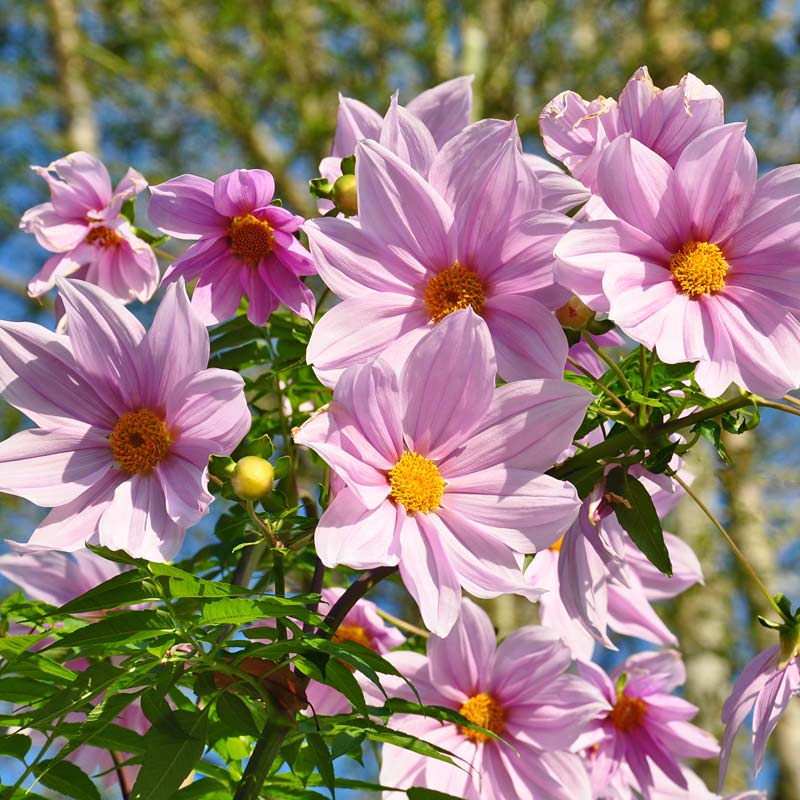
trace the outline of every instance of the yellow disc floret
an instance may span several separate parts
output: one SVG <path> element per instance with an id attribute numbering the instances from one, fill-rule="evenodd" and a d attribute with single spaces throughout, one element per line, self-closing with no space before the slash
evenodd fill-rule
<path id="1" fill-rule="evenodd" d="M 721 250 L 715 243 L 691 241 L 682 246 L 671 258 L 669 267 L 682 293 L 692 297 L 717 292 L 725 286 L 725 278 L 730 267 Z"/>
<path id="2" fill-rule="evenodd" d="M 615 728 L 623 732 L 630 732 L 638 728 L 642 725 L 644 719 L 647 711 L 647 706 L 645 702 L 639 698 L 632 698 L 620 693 L 614 707 L 610 713 L 608 718 Z"/>
<path id="3" fill-rule="evenodd" d="M 458 712 L 471 722 L 484 728 L 497 735 L 501 735 L 505 727 L 505 710 L 492 696 L 486 693 L 480 693 L 469 698 L 461 707 Z M 465 727 L 459 727 L 460 733 L 472 741 L 478 743 L 490 741 L 491 737 L 484 733 Z"/>
<path id="4" fill-rule="evenodd" d="M 118 246 L 122 241 L 120 236 L 113 230 L 105 226 L 97 226 L 90 229 L 87 234 L 85 240 L 86 244 L 93 244 L 105 248 Z"/>
<path id="5" fill-rule="evenodd" d="M 148 408 L 124 413 L 116 424 L 109 438 L 114 461 L 127 473 L 149 473 L 167 456 L 172 440 L 171 436 L 163 420 Z"/>
<path id="6" fill-rule="evenodd" d="M 426 287 L 423 299 L 430 318 L 434 323 L 438 323 L 449 314 L 460 309 L 471 307 L 475 313 L 480 313 L 485 299 L 485 292 L 483 284 L 477 274 L 471 270 L 464 268 L 458 262 L 431 278 Z"/>
<path id="7" fill-rule="evenodd" d="M 440 506 L 445 484 L 435 463 L 415 452 L 405 451 L 396 465 L 387 472 L 391 488 L 390 498 L 402 505 L 410 512 L 429 513 Z"/>
<path id="8" fill-rule="evenodd" d="M 271 252 L 274 244 L 274 238 L 273 230 L 269 223 L 256 217 L 252 214 L 234 217 L 229 226 L 228 231 L 231 242 L 231 250 L 234 255 L 252 265 L 257 264 L 259 260 Z"/>
<path id="9" fill-rule="evenodd" d="M 375 649 L 372 639 L 362 626 L 355 625 L 340 625 L 333 636 L 331 641 L 338 642 L 344 642 L 351 641 L 373 650 Z"/>

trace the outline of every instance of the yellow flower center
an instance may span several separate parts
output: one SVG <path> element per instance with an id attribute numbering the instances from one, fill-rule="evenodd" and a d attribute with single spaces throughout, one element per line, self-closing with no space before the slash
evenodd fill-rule
<path id="1" fill-rule="evenodd" d="M 463 267 L 457 261 L 452 266 L 431 278 L 427 285 L 424 295 L 424 303 L 432 321 L 436 324 L 452 312 L 469 307 L 479 314 L 485 299 L 485 292 L 484 287 L 478 275 L 472 271 Z"/>
<path id="2" fill-rule="evenodd" d="M 484 728 L 497 735 L 501 734 L 505 728 L 505 710 L 492 696 L 486 693 L 480 693 L 469 698 L 459 709 L 459 713 L 471 722 Z M 484 733 L 469 728 L 459 727 L 460 733 L 475 743 L 490 741 L 491 737 Z"/>
<path id="3" fill-rule="evenodd" d="M 564 536 L 561 536 L 557 541 L 550 545 L 548 549 L 555 552 L 560 552 L 564 540 Z"/>
<path id="4" fill-rule="evenodd" d="M 105 248 L 117 246 L 122 242 L 121 237 L 113 230 L 104 226 L 97 226 L 89 230 L 85 240 L 86 244 L 93 244 Z"/>
<path id="5" fill-rule="evenodd" d="M 396 465 L 387 472 L 391 488 L 390 496 L 395 502 L 404 506 L 407 511 L 429 513 L 440 506 L 445 484 L 435 463 L 415 452 L 405 451 Z"/>
<path id="6" fill-rule="evenodd" d="M 630 732 L 640 727 L 642 724 L 647 711 L 647 706 L 645 702 L 639 698 L 632 698 L 620 693 L 614 707 L 608 717 L 614 727 L 623 732 Z"/>
<path id="7" fill-rule="evenodd" d="M 163 420 L 147 408 L 136 411 L 128 412 L 120 417 L 109 438 L 114 461 L 125 471 L 131 473 L 147 473 L 153 470 L 168 454 L 172 438 Z"/>
<path id="8" fill-rule="evenodd" d="M 682 246 L 671 258 L 669 267 L 682 293 L 693 297 L 716 292 L 725 287 L 725 278 L 730 267 L 718 245 L 705 242 L 690 241 Z"/>
<path id="9" fill-rule="evenodd" d="M 333 637 L 331 641 L 338 642 L 343 642 L 352 641 L 371 649 L 375 649 L 373 645 L 372 639 L 362 626 L 354 625 L 340 625 Z"/>
<path id="10" fill-rule="evenodd" d="M 235 217 L 230 223 L 228 231 L 231 242 L 231 250 L 233 254 L 251 265 L 257 264 L 259 260 L 271 252 L 274 244 L 274 236 L 272 228 L 266 221 L 259 219 L 251 214 Z"/>

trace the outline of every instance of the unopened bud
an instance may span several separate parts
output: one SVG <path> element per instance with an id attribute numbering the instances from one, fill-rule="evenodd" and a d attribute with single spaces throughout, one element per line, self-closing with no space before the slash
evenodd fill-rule
<path id="1" fill-rule="evenodd" d="M 594 318 L 595 312 L 586 306 L 577 296 L 574 295 L 569 301 L 555 311 L 556 318 L 563 327 L 574 330 L 583 330 Z"/>
<path id="2" fill-rule="evenodd" d="M 274 479 L 274 470 L 269 461 L 257 456 L 245 456 L 237 462 L 231 478 L 231 483 L 235 493 L 243 500 L 254 501 L 261 499 L 272 490 Z"/>
<path id="3" fill-rule="evenodd" d="M 347 215 L 352 216 L 358 214 L 356 179 L 355 174 L 345 174 L 336 180 L 333 189 L 333 201 L 337 209 Z"/>

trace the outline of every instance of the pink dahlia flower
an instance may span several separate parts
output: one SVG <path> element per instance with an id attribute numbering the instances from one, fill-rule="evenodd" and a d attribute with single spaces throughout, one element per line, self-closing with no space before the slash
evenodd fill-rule
<path id="1" fill-rule="evenodd" d="M 333 637 L 334 642 L 356 642 L 382 655 L 406 642 L 406 637 L 395 627 L 387 624 L 378 614 L 376 604 L 366 599 L 360 599 L 347 614 Z M 325 684 L 311 680 L 306 692 L 309 703 L 308 713 L 314 713 L 318 715 L 332 715 L 349 712 L 351 708 L 349 701 L 340 692 Z M 325 615 L 345 591 L 341 588 L 322 589 L 322 601 L 319 612 Z"/>
<path id="2" fill-rule="evenodd" d="M 679 654 L 675 651 L 635 654 L 618 666 L 609 676 L 598 666 L 589 662 L 578 662 L 578 674 L 598 688 L 610 705 L 610 710 L 604 711 L 586 727 L 582 739 L 590 748 L 587 759 L 596 796 L 602 797 L 604 789 L 624 765 L 630 770 L 635 788 L 647 800 L 653 800 L 655 783 L 652 766 L 657 767 L 669 781 L 684 789 L 689 788 L 679 759 L 692 758 L 714 758 L 720 750 L 713 737 L 688 722 L 697 714 L 697 707 L 671 693 L 685 682 L 685 670 Z"/>
<path id="3" fill-rule="evenodd" d="M 557 165 L 540 156 L 529 154 L 524 154 L 523 159 L 541 184 L 542 196 L 541 206 L 546 210 L 566 213 L 585 203 L 590 198 L 590 191 L 579 181 L 567 174 Z"/>
<path id="4" fill-rule="evenodd" d="M 591 800 L 587 773 L 579 757 L 568 750 L 594 716 L 611 708 L 599 692 L 577 676 L 564 674 L 571 664 L 570 654 L 554 632 L 539 626 L 522 627 L 496 646 L 495 633 L 488 615 L 471 601 L 465 599 L 458 622 L 446 638 L 430 637 L 426 656 L 402 650 L 387 657 L 418 691 L 423 704 L 445 706 L 461 713 L 465 718 L 502 738 L 497 740 L 479 731 L 421 716 L 402 714 L 391 717 L 389 726 L 437 745 L 453 754 L 453 766 L 391 745 L 384 745 L 380 783 L 402 789 L 417 785 L 472 800 Z M 407 687 L 398 681 L 386 687 L 389 694 L 414 699 Z M 383 800 L 399 800 L 405 792 L 386 792 Z"/>
<path id="5" fill-rule="evenodd" d="M 199 278 L 192 295 L 192 308 L 207 326 L 222 321 L 234 315 L 244 294 L 249 301 L 247 318 L 260 327 L 281 302 L 302 318 L 313 321 L 316 299 L 299 277 L 315 273 L 312 258 L 294 235 L 304 219 L 273 203 L 275 181 L 268 171 L 239 169 L 222 176 L 214 182 L 194 175 L 184 174 L 151 188 L 150 219 L 161 230 L 177 238 L 197 241 L 172 263 L 162 281 L 168 284 L 183 276 L 187 281 Z"/>
<path id="6" fill-rule="evenodd" d="M 795 210 L 800 199 L 800 166 L 779 167 L 756 181 L 756 160 L 741 123 L 712 128 L 689 143 L 673 167 L 628 134 L 619 137 L 606 149 L 598 169 L 598 191 L 614 218 L 575 223 L 556 246 L 556 280 L 573 290 L 590 308 L 607 313 L 630 338 L 658 351 L 659 358 L 668 363 L 699 361 L 695 374 L 699 386 L 712 397 L 721 394 L 731 382 L 767 397 L 777 397 L 800 384 L 800 326 L 794 314 L 800 312 L 800 274 L 794 265 L 800 257 L 800 238 L 795 223 Z"/>
<path id="7" fill-rule="evenodd" d="M 147 181 L 131 167 L 114 190 L 104 164 L 86 152 L 76 152 L 53 162 L 47 167 L 33 167 L 37 174 L 48 182 L 52 201 L 35 206 L 24 213 L 20 223 L 21 230 L 34 234 L 41 247 L 58 254 L 49 259 L 27 286 L 31 297 L 39 297 L 54 287 L 58 277 L 72 275 L 98 285 L 123 302 L 128 303 L 135 299 L 145 302 L 149 300 L 158 285 L 159 275 L 157 260 L 150 246 L 136 236 L 129 222 L 120 212 L 124 202 L 135 197 L 147 187 Z"/>
<path id="8" fill-rule="evenodd" d="M 419 606 L 427 628 L 445 636 L 458 616 L 462 588 L 484 598 L 507 592 L 526 592 L 514 553 L 530 553 L 553 544 L 574 519 L 580 504 L 573 486 L 544 475 L 576 431 L 591 397 L 583 389 L 557 380 L 522 381 L 495 388 L 495 364 L 488 327 L 469 308 L 450 315 L 415 346 L 399 377 L 384 359 L 347 370 L 340 379 L 329 408 L 308 420 L 295 434 L 295 440 L 314 449 L 347 483 L 322 516 L 316 532 L 316 551 L 327 566 L 343 564 L 359 569 L 398 564 L 405 584 Z"/>
<path id="9" fill-rule="evenodd" d="M 654 85 L 645 66 L 638 69 L 627 83 L 618 101 L 600 96 L 589 103 L 573 91 L 562 92 L 547 104 L 540 116 L 540 128 L 546 150 L 569 169 L 572 175 L 594 191 L 597 187 L 598 164 L 606 147 L 620 135 L 628 133 L 674 166 L 685 147 L 703 132 L 723 124 L 724 103 L 720 94 L 713 86 L 707 85 L 690 73 L 684 76 L 679 84 L 662 90 Z"/>
<path id="10" fill-rule="evenodd" d="M 0 491 L 21 496 L 41 506 L 54 507 L 30 539 L 27 549 L 80 550 L 88 540 L 150 560 L 166 560 L 176 555 L 186 530 L 204 515 L 212 498 L 206 489 L 208 457 L 212 454 L 229 455 L 249 429 L 250 420 L 241 377 L 230 370 L 208 369 L 209 345 L 207 330 L 192 312 L 182 284 L 168 288 L 149 331 L 120 303 L 98 287 L 79 281 L 58 281 L 70 332 L 63 337 L 31 323 L 0 322 L 0 392 L 13 405 L 40 427 L 19 432 L 0 444 Z"/>
<path id="11" fill-rule="evenodd" d="M 735 737 L 751 710 L 753 710 L 752 726 L 754 754 L 754 774 L 758 774 L 763 765 L 767 741 L 793 696 L 800 696 L 800 648 L 797 644 L 798 634 L 795 630 L 794 643 L 787 648 L 775 645 L 761 652 L 743 669 L 723 707 L 722 720 L 725 725 L 720 762 L 720 791 L 723 786 L 733 748 Z"/>
<path id="12" fill-rule="evenodd" d="M 568 342 L 551 311 L 564 303 L 571 295 L 553 283 L 553 247 L 570 225 L 568 217 L 541 209 L 541 187 L 522 157 L 515 123 L 488 119 L 470 126 L 447 143 L 435 157 L 428 182 L 400 158 L 376 142 L 362 140 L 357 147 L 356 173 L 360 215 L 358 221 L 333 218 L 315 219 L 304 226 L 321 278 L 344 301 L 327 312 L 314 328 L 306 356 L 322 381 L 332 386 L 344 368 L 367 361 L 383 353 L 388 360 L 399 363 L 426 332 L 455 310 L 470 307 L 484 318 L 492 334 L 500 373 L 507 380 L 535 377 L 562 377 Z"/>

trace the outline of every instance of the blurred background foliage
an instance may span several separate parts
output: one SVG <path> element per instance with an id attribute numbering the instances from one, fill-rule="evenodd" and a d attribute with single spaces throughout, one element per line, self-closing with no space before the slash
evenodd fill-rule
<path id="1" fill-rule="evenodd" d="M 702 0 L 545 1 L 477 0 L 466 2 L 403 0 L 251 0 L 247 2 L 211 0 L 1 0 L 0 5 L 0 317 L 51 322 L 49 311 L 26 299 L 24 285 L 47 255 L 16 229 L 22 210 L 46 199 L 43 183 L 27 168 L 80 148 L 103 157 L 116 180 L 130 163 L 154 183 L 186 171 L 214 178 L 238 166 L 272 170 L 284 201 L 302 214 L 315 213 L 306 184 L 328 151 L 335 125 L 338 91 L 384 111 L 395 88 L 406 102 L 422 89 L 460 74 L 475 74 L 475 116 L 517 117 L 527 148 L 538 151 L 537 120 L 541 107 L 558 92 L 572 88 L 587 98 L 617 95 L 635 68 L 646 63 L 657 85 L 666 86 L 690 70 L 724 93 L 728 120 L 746 120 L 763 168 L 800 161 L 800 64 L 798 6 L 793 0 L 706 2 Z M 771 587 L 800 601 L 800 548 L 797 543 L 798 427 L 768 413 L 761 430 L 727 443 L 736 465 L 722 466 L 708 454 L 693 465 L 699 490 L 721 515 Z M 701 706 L 700 724 L 720 735 L 719 712 L 731 681 L 753 649 L 769 642 L 751 621 L 764 603 L 748 590 L 733 561 L 695 508 L 685 501 L 670 525 L 697 549 L 707 574 L 706 586 L 692 589 L 664 612 L 682 643 L 689 673 L 688 696 Z M 800 777 L 800 702 L 773 737 L 773 758 L 762 782 L 775 800 L 796 800 Z M 38 514 L 26 504 L 5 496 L 0 507 L 1 535 L 26 539 Z M 533 619 L 531 605 L 503 598 L 492 607 L 501 633 Z M 747 736 L 739 737 L 744 757 L 735 760 L 729 790 L 748 785 Z M 3 436 L 20 427 L 20 416 L 6 406 L 0 412 Z M 700 768 L 710 787 L 715 784 L 715 763 Z"/>

